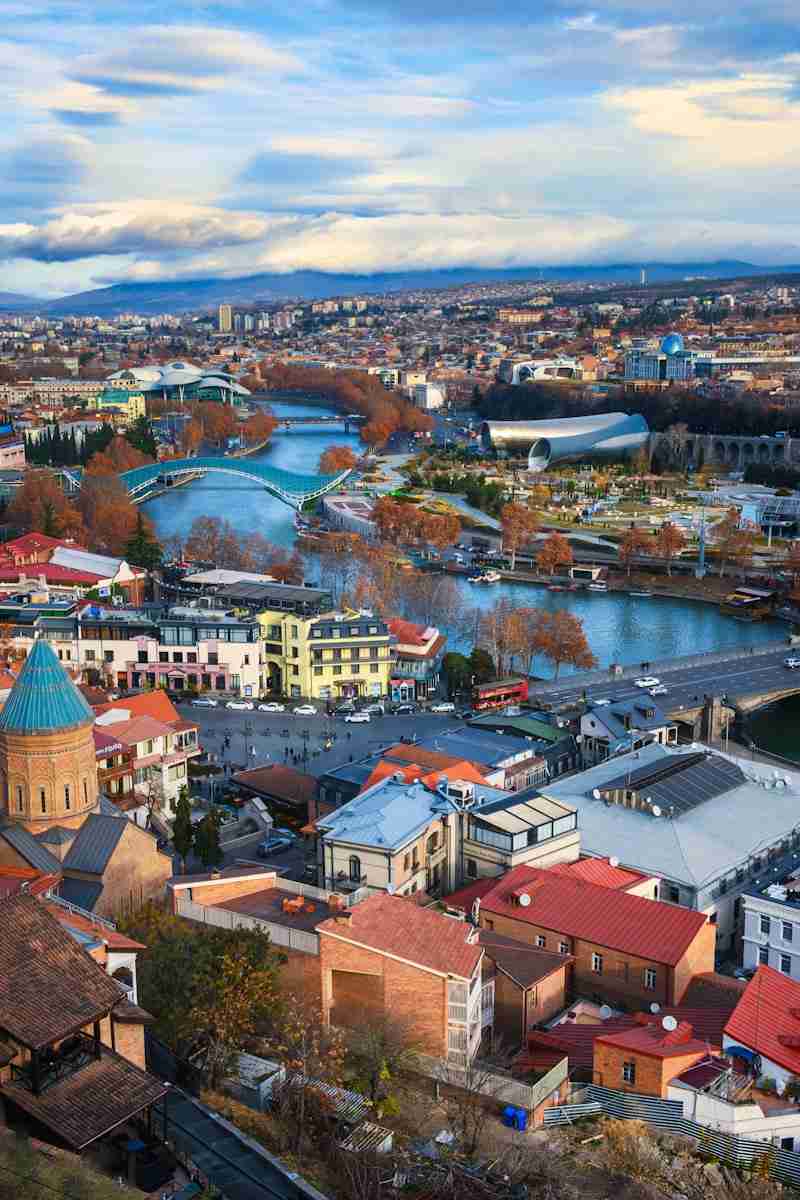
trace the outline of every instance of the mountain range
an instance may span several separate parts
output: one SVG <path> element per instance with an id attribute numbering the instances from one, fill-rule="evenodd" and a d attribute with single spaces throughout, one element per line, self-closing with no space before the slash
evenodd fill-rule
<path id="1" fill-rule="evenodd" d="M 338 274 L 310 271 L 277 274 L 263 273 L 234 279 L 220 278 L 167 282 L 123 283 L 47 300 L 11 292 L 0 292 L 0 312 L 35 312 L 57 316 L 78 315 L 112 316 L 128 311 L 141 314 L 176 313 L 214 307 L 221 303 L 267 305 L 290 300 L 304 301 L 326 297 L 451 288 L 471 283 L 568 282 L 638 284 L 642 268 L 646 271 L 648 285 L 697 278 L 697 283 L 751 276 L 783 276 L 800 272 L 800 266 L 769 267 L 733 260 L 711 262 L 612 264 L 601 266 L 532 267 L 508 269 L 465 268 L 380 273 L 371 275 Z"/>

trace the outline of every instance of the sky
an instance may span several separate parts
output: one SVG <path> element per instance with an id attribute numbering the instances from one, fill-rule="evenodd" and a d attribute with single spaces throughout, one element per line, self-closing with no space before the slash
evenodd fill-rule
<path id="1" fill-rule="evenodd" d="M 800 262 L 800 45 L 796 0 L 615 0 L 585 5 L 567 0 L 228 0 L 224 3 L 140 0 L 0 0 L 0 77 L 6 102 L 0 134 L 0 290 L 50 297 L 114 283 L 225 277 L 306 269 L 354 273 L 463 266 L 504 267 L 738 259 L 776 266 Z"/>

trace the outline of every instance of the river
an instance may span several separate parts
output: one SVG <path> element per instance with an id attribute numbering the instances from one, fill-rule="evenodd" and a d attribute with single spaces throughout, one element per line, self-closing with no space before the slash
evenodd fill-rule
<path id="1" fill-rule="evenodd" d="M 589 642 L 602 667 L 613 663 L 634 664 L 729 647 L 751 645 L 778 640 L 785 627 L 772 623 L 744 623 L 722 616 L 715 605 L 670 599 L 625 597 L 611 593 L 551 593 L 538 585 L 504 584 L 483 587 L 458 580 L 465 606 L 486 608 L 502 595 L 519 604 L 551 608 L 567 607 L 583 620 Z M 291 546 L 295 539 L 292 510 L 270 494 L 235 476 L 213 474 L 148 502 L 146 509 L 160 535 L 186 534 L 194 518 L 205 515 L 224 517 L 240 533 L 258 531 L 278 546 Z M 304 474 L 316 470 L 322 452 L 332 444 L 358 448 L 358 437 L 337 426 L 276 432 L 268 448 L 249 459 Z M 272 406 L 277 417 L 333 414 L 330 409 L 276 402 Z M 458 630 L 449 631 L 451 648 L 462 648 Z"/>
<path id="2" fill-rule="evenodd" d="M 794 696 L 767 706 L 755 712 L 747 721 L 747 733 L 758 747 L 800 763 L 800 696 Z"/>

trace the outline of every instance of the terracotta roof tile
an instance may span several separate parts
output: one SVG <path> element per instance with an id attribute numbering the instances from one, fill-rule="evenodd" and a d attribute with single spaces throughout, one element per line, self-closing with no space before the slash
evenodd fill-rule
<path id="1" fill-rule="evenodd" d="M 476 930 L 470 925 L 426 909 L 420 909 L 403 898 L 377 893 L 351 908 L 349 920 L 329 919 L 317 926 L 317 934 L 334 936 L 405 960 L 437 972 L 470 978 L 484 952 L 477 941 L 470 943 L 466 938 Z"/>
<path id="2" fill-rule="evenodd" d="M 725 1034 L 736 1042 L 796 1074 L 800 1074 L 800 983 L 766 965 L 760 965 L 747 986 L 725 1027 Z"/>
<path id="3" fill-rule="evenodd" d="M 673 965 L 679 961 L 707 919 L 705 915 L 676 905 L 670 905 L 544 870 L 521 866 L 509 871 L 481 896 L 481 910 L 493 913 L 655 962 Z M 449 896 L 447 904 L 465 908 L 474 900 L 476 893 L 473 885 Z M 526 908 L 518 903 L 518 894 L 526 890 L 532 899 Z"/>
<path id="4" fill-rule="evenodd" d="M 561 863 L 547 869 L 553 872 L 608 888 L 625 890 L 646 880 L 648 876 L 635 871 L 612 865 L 607 858 L 584 858 L 571 863 Z"/>

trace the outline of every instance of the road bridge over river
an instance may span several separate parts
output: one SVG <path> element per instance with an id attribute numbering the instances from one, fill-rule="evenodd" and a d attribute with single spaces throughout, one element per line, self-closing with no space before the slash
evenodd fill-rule
<path id="1" fill-rule="evenodd" d="M 744 714 L 770 703 L 800 693 L 800 669 L 790 670 L 783 660 L 794 655 L 800 656 L 800 647 L 792 648 L 787 638 L 764 646 L 734 649 L 681 658 L 643 663 L 617 674 L 608 669 L 576 674 L 554 682 L 532 682 L 530 688 L 531 702 L 551 709 L 571 706 L 585 697 L 592 700 L 607 698 L 621 700 L 648 697 L 647 691 L 636 687 L 634 681 L 646 675 L 656 676 L 667 688 L 667 693 L 656 698 L 658 704 L 674 719 L 691 719 L 703 708 L 707 698 L 712 697 L 723 700 L 727 707 Z"/>

